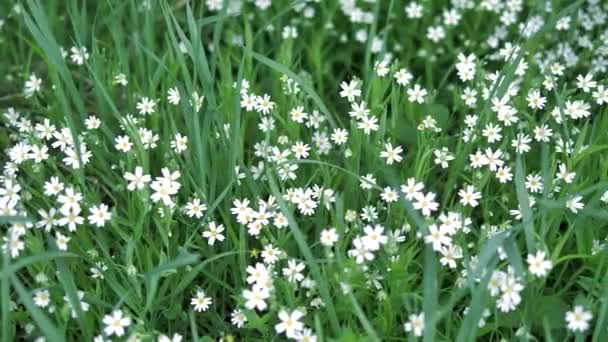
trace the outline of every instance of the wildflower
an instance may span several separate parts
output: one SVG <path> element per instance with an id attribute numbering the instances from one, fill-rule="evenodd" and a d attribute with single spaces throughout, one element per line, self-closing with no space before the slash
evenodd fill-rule
<path id="1" fill-rule="evenodd" d="M 425 326 L 424 316 L 423 312 L 418 314 L 413 314 L 409 315 L 409 321 L 404 324 L 404 328 L 406 332 L 410 332 L 412 333 L 416 336 L 422 336 Z"/>
<path id="2" fill-rule="evenodd" d="M 385 187 L 381 195 L 382 200 L 383 200 L 388 203 L 396 202 L 398 199 L 398 193 L 391 188 L 389 187 Z"/>
<path id="3" fill-rule="evenodd" d="M 366 135 L 368 135 L 373 131 L 377 131 L 379 127 L 378 123 L 377 125 L 378 120 L 376 117 L 372 116 L 364 116 L 358 124 L 357 126 L 358 128 L 363 130 Z"/>
<path id="4" fill-rule="evenodd" d="M 98 206 L 91 207 L 89 210 L 90 214 L 88 217 L 89 223 L 98 227 L 103 227 L 107 221 L 111 220 L 111 214 L 108 210 L 108 206 L 102 203 Z"/>
<path id="5" fill-rule="evenodd" d="M 482 131 L 482 135 L 487 138 L 489 144 L 490 143 L 498 142 L 501 140 L 502 136 L 500 133 L 502 129 L 500 126 L 495 125 L 491 123 L 488 123 Z"/>
<path id="6" fill-rule="evenodd" d="M 304 277 L 301 272 L 304 270 L 305 266 L 304 264 L 296 261 L 297 260 L 292 259 L 288 261 L 288 267 L 282 269 L 282 272 L 289 282 L 295 283 L 296 282 L 300 282 Z"/>
<path id="7" fill-rule="evenodd" d="M 105 334 L 109 336 L 115 335 L 119 337 L 125 333 L 125 328 L 131 325 L 131 319 L 127 316 L 120 310 L 115 310 L 110 314 L 103 317 L 103 322 L 106 326 L 104 330 Z"/>
<path id="8" fill-rule="evenodd" d="M 204 215 L 203 214 L 207 209 L 206 205 L 201 203 L 200 199 L 196 198 L 194 198 L 186 204 L 185 211 L 186 209 L 186 215 L 190 217 L 200 218 Z"/>
<path id="9" fill-rule="evenodd" d="M 249 275 L 246 280 L 250 284 L 254 283 L 258 285 L 265 286 L 270 280 L 270 272 L 268 268 L 264 264 L 260 263 L 256 263 L 255 267 L 249 265 L 246 270 Z"/>
<path id="10" fill-rule="evenodd" d="M 366 246 L 360 237 L 356 237 L 352 242 L 353 248 L 348 251 L 348 256 L 355 258 L 356 263 L 360 264 L 367 260 L 370 261 L 374 259 L 374 255 Z"/>
<path id="11" fill-rule="evenodd" d="M 408 100 L 411 102 L 416 102 L 421 104 L 424 103 L 424 97 L 427 95 L 427 91 L 420 86 L 419 84 L 415 84 L 413 88 L 409 88 L 407 91 L 408 96 Z"/>
<path id="12" fill-rule="evenodd" d="M 101 125 L 101 121 L 100 119 L 93 115 L 89 115 L 85 121 L 85 127 L 86 125 L 87 129 L 92 130 L 99 128 Z"/>
<path id="13" fill-rule="evenodd" d="M 71 53 L 70 58 L 72 62 L 73 63 L 77 65 L 83 65 L 85 61 L 89 59 L 89 54 L 86 47 L 77 47 L 73 46 L 70 50 Z"/>
<path id="14" fill-rule="evenodd" d="M 147 115 L 151 114 L 155 112 L 156 101 L 153 100 L 147 97 L 142 97 L 138 103 L 137 103 L 136 107 L 139 112 L 140 115 Z"/>
<path id="15" fill-rule="evenodd" d="M 407 86 L 413 78 L 412 74 L 407 71 L 407 70 L 402 68 L 395 72 L 394 77 L 396 80 L 397 84 L 404 86 Z"/>
<path id="16" fill-rule="evenodd" d="M 566 201 L 566 207 L 576 214 L 580 209 L 581 211 L 584 207 L 584 203 L 580 202 L 582 201 L 582 196 L 578 195 L 571 197 L 570 199 Z"/>
<path id="17" fill-rule="evenodd" d="M 448 228 L 445 226 L 437 226 L 436 224 L 432 224 L 428 226 L 428 233 L 425 237 L 425 242 L 430 243 L 435 251 L 440 251 L 442 248 L 442 246 L 450 246 L 452 243 L 452 241 L 448 234 Z"/>
<path id="18" fill-rule="evenodd" d="M 506 167 L 501 167 L 497 169 L 496 174 L 496 176 L 500 183 L 505 183 L 511 181 L 513 177 L 513 175 L 511 172 L 511 168 L 508 166 L 504 166 Z"/>
<path id="19" fill-rule="evenodd" d="M 178 133 L 174 136 L 174 140 L 171 141 L 171 146 L 177 153 L 181 153 L 187 150 L 187 146 L 188 138 L 187 136 L 182 136 L 182 135 Z"/>
<path id="20" fill-rule="evenodd" d="M 541 96 L 539 90 L 535 89 L 534 89 L 529 92 L 527 97 L 528 105 L 531 109 L 543 109 L 546 102 L 546 98 Z"/>
<path id="21" fill-rule="evenodd" d="M 298 106 L 290 111 L 290 116 L 292 120 L 298 123 L 302 123 L 308 118 L 308 114 L 304 112 L 304 107 L 302 106 Z"/>
<path id="22" fill-rule="evenodd" d="M 360 97 L 361 95 L 361 91 L 359 87 L 358 81 L 353 79 L 348 83 L 347 84 L 344 80 L 339 86 L 343 89 L 340 93 L 341 98 L 342 97 L 346 97 L 349 102 L 353 102 L 355 98 L 356 97 Z"/>
<path id="23" fill-rule="evenodd" d="M 459 190 L 458 194 L 461 198 L 460 203 L 464 205 L 470 205 L 471 207 L 475 207 L 479 204 L 478 200 L 481 199 L 481 193 L 476 191 L 474 186 L 470 185 L 467 185 L 466 188 Z"/>
<path id="24" fill-rule="evenodd" d="M 320 241 L 322 245 L 329 247 L 331 247 L 337 242 L 339 237 L 337 233 L 335 228 L 329 228 L 321 231 L 320 237 Z"/>
<path id="25" fill-rule="evenodd" d="M 590 322 L 594 316 L 589 311 L 585 311 L 583 307 L 579 305 L 576 305 L 573 310 L 566 312 L 565 320 L 566 320 L 568 329 L 574 332 L 583 332 L 587 330 L 590 326 Z"/>
<path id="26" fill-rule="evenodd" d="M 36 306 L 40 307 L 45 308 L 50 304 L 50 295 L 48 290 L 44 289 L 45 290 L 40 290 L 36 291 L 33 300 Z"/>
<path id="27" fill-rule="evenodd" d="M 448 163 L 454 159 L 454 157 L 445 146 L 441 149 L 436 149 L 434 152 L 435 157 L 434 161 L 436 165 L 440 165 L 444 169 L 448 167 Z"/>
<path id="28" fill-rule="evenodd" d="M 28 98 L 32 96 L 36 93 L 40 91 L 42 82 L 42 79 L 38 78 L 33 72 L 29 77 L 24 86 L 24 94 L 26 98 Z"/>
<path id="29" fill-rule="evenodd" d="M 270 97 L 267 93 L 262 96 L 258 96 L 256 99 L 256 103 L 255 107 L 256 111 L 257 111 L 265 115 L 270 113 L 270 112 L 274 107 L 275 103 L 271 101 Z"/>
<path id="30" fill-rule="evenodd" d="M 207 230 L 202 233 L 202 236 L 207 239 L 209 245 L 214 245 L 215 241 L 224 241 L 225 237 L 221 234 L 224 230 L 224 226 L 222 224 L 218 225 L 217 226 L 215 222 L 210 222 Z"/>
<path id="31" fill-rule="evenodd" d="M 400 187 L 401 192 L 404 193 L 407 200 L 410 201 L 415 198 L 418 194 L 420 194 L 424 187 L 423 183 L 419 182 L 418 182 L 413 178 L 408 178 L 405 184 Z"/>
<path id="32" fill-rule="evenodd" d="M 211 297 L 206 296 L 204 291 L 202 290 L 198 290 L 195 295 L 191 300 L 191 304 L 196 312 L 207 311 L 209 307 L 212 303 L 212 301 Z"/>
<path id="33" fill-rule="evenodd" d="M 269 290 L 266 287 L 258 285 L 254 285 L 251 290 L 243 290 L 243 296 L 246 300 L 245 307 L 249 309 L 255 309 L 259 311 L 264 311 L 267 307 L 266 298 L 267 300 L 270 296 Z"/>
<path id="34" fill-rule="evenodd" d="M 126 136 L 119 136 L 115 138 L 115 148 L 119 151 L 125 152 L 125 153 L 130 151 L 133 145 L 130 141 L 129 137 L 125 135 Z"/>
<path id="35" fill-rule="evenodd" d="M 590 74 L 588 74 L 584 76 L 580 75 L 577 76 L 577 83 L 576 85 L 578 89 L 582 89 L 584 93 L 588 93 L 591 89 L 591 88 L 595 88 L 597 84 L 592 78 L 593 76 Z"/>
<path id="36" fill-rule="evenodd" d="M 533 175 L 531 174 L 526 177 L 526 180 L 525 185 L 528 190 L 533 193 L 537 193 L 542 191 L 543 189 L 543 184 L 541 176 L 537 174 Z"/>
<path id="37" fill-rule="evenodd" d="M 56 243 L 58 249 L 64 251 L 66 251 L 68 247 L 67 245 L 71 238 L 67 237 L 62 234 L 58 232 L 56 232 L 55 235 L 55 245 Z"/>
<path id="38" fill-rule="evenodd" d="M 143 189 L 145 184 L 151 181 L 150 175 L 143 175 L 143 167 L 137 166 L 134 171 L 134 173 L 126 172 L 123 177 L 129 182 L 127 189 L 130 191 L 139 190 Z"/>
<path id="39" fill-rule="evenodd" d="M 247 321 L 247 318 L 245 314 L 239 309 L 235 309 L 231 314 L 231 323 L 237 327 L 238 328 L 242 328 Z"/>
<path id="40" fill-rule="evenodd" d="M 399 162 L 403 159 L 402 158 L 399 154 L 403 152 L 403 149 L 399 146 L 393 147 L 391 143 L 386 143 L 385 146 L 385 151 L 382 151 L 380 155 L 381 157 L 386 159 L 386 163 L 389 165 L 392 165 L 394 161 Z"/>
<path id="41" fill-rule="evenodd" d="M 439 204 L 435 201 L 436 193 L 429 192 L 425 195 L 421 192 L 415 196 L 415 202 L 413 203 L 414 209 L 421 210 L 424 216 L 430 216 L 431 212 L 437 210 Z"/>
<path id="42" fill-rule="evenodd" d="M 275 331 L 279 334 L 285 333 L 288 338 L 296 338 L 297 334 L 304 328 L 304 324 L 299 321 L 304 315 L 301 311 L 297 310 L 293 310 L 292 312 L 289 312 L 284 309 L 279 311 L 278 317 L 281 321 L 275 327 Z"/>
<path id="43" fill-rule="evenodd" d="M 180 103 L 181 97 L 179 91 L 177 87 L 173 87 L 175 88 L 170 88 L 168 91 L 167 99 L 169 103 L 173 105 L 177 105 Z"/>
<path id="44" fill-rule="evenodd" d="M 371 251 L 375 251 L 379 249 L 381 245 L 386 244 L 388 240 L 387 236 L 383 234 L 384 227 L 378 225 L 372 226 L 368 225 L 363 228 L 366 235 L 362 236 L 362 241 L 366 249 Z"/>
<path id="45" fill-rule="evenodd" d="M 553 267 L 551 261 L 545 259 L 545 252 L 541 251 L 537 251 L 536 255 L 529 254 L 527 258 L 527 262 L 529 265 L 529 271 L 534 275 L 539 277 L 543 277 L 547 275 L 548 271 Z"/>

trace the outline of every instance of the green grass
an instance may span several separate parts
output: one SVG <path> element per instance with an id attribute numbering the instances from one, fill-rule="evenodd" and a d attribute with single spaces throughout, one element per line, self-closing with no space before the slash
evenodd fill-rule
<path id="1" fill-rule="evenodd" d="M 362 23 L 348 16 L 347 1 L 274 1 L 266 10 L 256 7 L 265 1 L 219 1 L 215 10 L 211 1 L 123 1 L 27 0 L 0 4 L 0 74 L 0 140 L 3 174 L 0 178 L 0 220 L 2 243 L 0 282 L 1 341 L 45 339 L 51 341 L 131 340 L 156 341 L 162 336 L 182 335 L 184 341 L 278 341 L 298 338 L 277 332 L 280 312 L 301 311 L 303 324 L 318 341 L 509 341 L 514 340 L 603 341 L 608 338 L 607 278 L 608 118 L 600 92 L 606 85 L 606 4 L 589 1 L 524 1 L 491 12 L 478 1 L 421 0 L 421 18 L 409 17 L 413 1 L 353 1 L 362 11 Z M 72 231 L 57 221 L 46 231 L 39 210 L 57 209 L 56 219 L 64 218 L 59 198 L 44 188 L 52 176 L 82 194 L 80 216 L 85 220 Z M 247 269 L 259 263 L 269 268 L 270 280 L 256 285 L 269 288 L 264 310 L 248 309 L 243 290 L 252 290 Z M 501 310 L 500 296 L 491 295 L 493 281 L 501 275 L 522 286 L 511 310 Z M 438 208 L 426 216 L 418 196 L 408 199 L 399 189 L 411 177 L 425 186 L 419 193 L 434 193 Z M 501 183 L 491 165 L 472 166 L 474 153 L 500 150 L 502 166 L 510 167 L 511 179 Z M 448 213 L 461 220 L 442 253 L 425 241 L 436 227 L 449 230 Z M 167 180 L 158 180 L 163 169 L 180 173 L 170 206 L 154 200 L 155 186 L 170 187 Z M 53 146 L 59 136 L 44 137 L 34 128 L 46 120 L 67 134 L 67 151 Z M 569 328 L 566 315 L 578 305 L 592 315 L 586 330 Z M 368 134 L 358 125 L 364 120 L 348 113 L 362 101 L 379 126 Z M 541 251 L 553 265 L 545 276 L 535 276 L 527 258 Z M 269 96 L 274 105 L 267 113 L 246 108 L 244 95 Z M 131 320 L 120 337 L 103 322 L 116 309 Z M 124 174 L 140 166 L 151 182 L 132 192 Z M 518 120 L 510 125 L 501 119 L 493 99 L 507 98 Z M 475 55 L 472 79 L 462 80 L 458 54 Z M 99 228 L 87 216 L 101 204 L 107 204 L 112 216 Z M 48 147 L 47 158 L 18 157 L 19 146 Z M 461 202 L 460 190 L 471 184 L 480 195 L 477 207 Z M 381 155 L 387 143 L 403 148 L 402 160 L 391 163 Z M 341 95 L 341 83 L 356 80 L 361 94 L 352 101 Z M 283 271 L 293 259 L 304 266 L 301 280 L 291 281 Z M 250 200 L 249 221 L 234 214 L 235 200 Z M 213 302 L 200 313 L 191 303 L 201 289 Z M 532 108 L 526 96 L 536 88 L 547 101 L 542 108 Z M 203 235 L 213 223 L 225 228 L 212 246 Z M 483 132 L 489 123 L 500 126 L 502 138 L 491 143 Z M 520 154 L 512 143 L 520 133 L 530 137 L 529 150 Z M 188 214 L 186 207 L 195 197 L 206 206 L 198 218 Z M 421 103 L 410 100 L 408 92 L 416 83 L 428 92 Z M 141 115 L 138 104 L 144 96 L 156 102 L 153 114 Z M 369 229 L 382 226 L 384 241 L 373 249 Z M 445 168 L 435 161 L 437 152 L 446 147 L 453 158 Z M 299 142 L 309 145 L 309 156 L 299 159 L 290 149 Z M 408 331 L 405 323 L 420 313 L 425 329 Z M 115 148 L 115 138 L 127 135 L 132 145 L 127 153 Z M 338 237 L 332 246 L 324 246 L 321 234 L 334 227 Z M 25 82 L 35 73 L 42 84 L 28 97 Z M 554 133 L 544 141 L 535 140 L 535 129 L 544 124 Z M 72 47 L 88 49 L 81 66 L 72 61 Z M 281 251 L 274 265 L 263 257 L 270 245 Z M 586 92 L 576 78 L 589 74 L 596 83 Z M 576 100 L 589 105 L 589 114 L 576 119 Z M 559 178 L 561 165 L 576 173 L 571 183 Z M 476 91 L 476 104 L 467 104 L 462 95 L 467 87 Z M 230 321 L 236 308 L 247 318 L 241 328 Z M 339 144 L 331 136 L 338 128 L 347 131 L 347 142 Z M 290 117 L 299 105 L 309 117 L 300 123 Z M 445 35 L 434 42 L 427 30 L 441 25 Z M 395 75 L 405 70 L 413 76 L 407 85 L 399 84 Z M 460 256 L 451 268 L 446 265 L 447 247 Z M 177 149 L 174 141 L 177 134 L 188 138 L 184 152 Z M 169 89 L 177 89 L 181 98 L 176 105 L 167 99 Z M 569 209 L 573 196 L 582 196 L 583 209 Z M 529 178 L 538 174 L 544 186 L 536 191 Z M 394 201 L 385 200 L 387 186 L 399 195 Z M 47 305 L 40 305 L 40 292 L 47 290 L 50 297 Z M 100 128 L 89 128 L 89 116 L 100 119 Z M 57 232 L 71 239 L 62 251 Z M 382 76 L 377 64 L 387 58 L 386 75 Z M 555 62 L 564 67 L 563 75 L 550 71 Z M 514 12 L 514 22 L 504 26 L 509 9 Z M 19 193 L 10 194 L 11 183 L 20 185 Z M 128 84 L 117 83 L 118 74 L 125 74 Z M 448 19 L 455 13 L 461 17 L 451 26 Z M 194 95 L 205 97 L 198 109 Z M 530 35 L 521 34 L 523 27 L 535 31 Z M 294 28 L 297 37 L 283 36 Z M 243 5 L 234 13 L 231 3 Z M 302 207 L 312 204 L 310 216 Z M 368 247 L 356 250 L 359 240 Z"/>

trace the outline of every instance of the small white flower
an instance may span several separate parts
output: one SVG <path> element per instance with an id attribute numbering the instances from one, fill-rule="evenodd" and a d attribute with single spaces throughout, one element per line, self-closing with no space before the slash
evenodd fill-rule
<path id="1" fill-rule="evenodd" d="M 547 275 L 548 271 L 552 268 L 552 264 L 550 260 L 546 260 L 545 252 L 539 250 L 535 255 L 529 254 L 527 258 L 527 262 L 529 266 L 529 271 L 534 275 L 539 277 L 543 277 Z"/>
<path id="2" fill-rule="evenodd" d="M 126 172 L 124 175 L 124 177 L 129 183 L 127 187 L 128 190 L 131 191 L 143 189 L 146 183 L 151 182 L 151 175 L 143 175 L 143 169 L 141 166 L 137 166 L 134 171 L 134 173 Z"/>
<path id="3" fill-rule="evenodd" d="M 107 221 L 111 220 L 111 214 L 108 209 L 108 206 L 104 204 L 100 204 L 99 206 L 89 208 L 90 216 L 88 216 L 89 223 L 98 227 L 103 227 Z"/>
<path id="4" fill-rule="evenodd" d="M 202 236 L 207 239 L 209 245 L 214 245 L 215 241 L 224 241 L 225 237 L 221 234 L 224 230 L 224 226 L 222 224 L 218 225 L 217 226 L 215 222 L 210 222 L 207 230 L 202 233 Z"/>
<path id="5" fill-rule="evenodd" d="M 425 314 L 422 313 L 418 314 L 413 314 L 409 315 L 409 321 L 404 324 L 404 328 L 406 332 L 410 332 L 414 334 L 416 336 L 422 336 L 425 326 L 424 315 Z"/>
<path id="6" fill-rule="evenodd" d="M 280 322 L 275 327 L 275 331 L 279 334 L 285 333 L 288 338 L 296 338 L 297 334 L 302 331 L 304 327 L 303 323 L 299 321 L 304 315 L 301 311 L 295 310 L 290 313 L 285 310 L 281 310 L 278 315 Z"/>
<path id="7" fill-rule="evenodd" d="M 109 315 L 104 316 L 103 322 L 106 326 L 104 330 L 105 334 L 109 336 L 115 335 L 119 337 L 124 335 L 126 327 L 130 326 L 132 320 L 127 316 L 125 316 L 121 310 L 115 310 Z"/>
<path id="8" fill-rule="evenodd" d="M 587 330 L 590 326 L 590 322 L 594 316 L 589 312 L 584 310 L 582 306 L 578 305 L 572 310 L 567 312 L 565 318 L 567 325 L 568 329 L 574 332 L 583 332 Z"/>
<path id="9" fill-rule="evenodd" d="M 204 291 L 199 289 L 196 293 L 195 298 L 194 296 L 191 300 L 191 304 L 196 312 L 207 311 L 212 303 L 212 301 L 211 297 L 206 296 Z"/>
<path id="10" fill-rule="evenodd" d="M 139 112 L 139 114 L 144 115 L 151 114 L 155 112 L 156 101 L 152 100 L 147 97 L 142 97 L 138 103 L 137 103 L 136 107 Z"/>

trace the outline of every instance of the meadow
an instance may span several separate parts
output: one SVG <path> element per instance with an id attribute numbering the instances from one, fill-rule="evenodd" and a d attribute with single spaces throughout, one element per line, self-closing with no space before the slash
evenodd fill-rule
<path id="1" fill-rule="evenodd" d="M 118 0 L 7 0 L 0 3 L 0 246 L 0 341 L 228 341 L 608 341 L 608 3 L 598 0 Z"/>

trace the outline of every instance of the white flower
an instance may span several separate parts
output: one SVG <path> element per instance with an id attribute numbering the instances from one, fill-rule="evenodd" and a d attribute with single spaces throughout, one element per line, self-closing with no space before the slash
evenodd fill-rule
<path id="1" fill-rule="evenodd" d="M 100 204 L 98 207 L 93 207 L 89 208 L 90 216 L 88 216 L 89 223 L 98 227 L 103 227 L 107 221 L 111 220 L 111 214 L 108 210 L 108 206 L 104 204 Z"/>
<path id="2" fill-rule="evenodd" d="M 389 165 L 393 164 L 394 161 L 399 162 L 403 159 L 402 158 L 399 154 L 403 152 L 403 149 L 399 146 L 393 147 L 391 143 L 386 143 L 385 146 L 385 151 L 381 151 L 380 157 L 384 158 L 386 159 L 386 163 Z"/>
<path id="3" fill-rule="evenodd" d="M 320 243 L 325 246 L 330 247 L 331 247 L 337 242 L 339 237 L 337 233 L 335 228 L 329 228 L 321 231 L 320 238 Z"/>
<path id="4" fill-rule="evenodd" d="M 271 281 L 269 269 L 262 263 L 256 263 L 255 267 L 253 266 L 248 266 L 246 270 L 249 275 L 246 280 L 249 284 L 254 283 L 261 286 L 265 286 Z"/>
<path id="5" fill-rule="evenodd" d="M 408 96 L 408 100 L 411 102 L 416 102 L 421 104 L 424 103 L 424 97 L 427 95 L 427 91 L 420 86 L 419 84 L 415 84 L 413 88 L 409 88 L 407 91 Z"/>
<path id="6" fill-rule="evenodd" d="M 420 194 L 424 187 L 423 183 L 419 182 L 418 182 L 413 178 L 408 178 L 406 182 L 407 183 L 403 185 L 402 184 L 400 189 L 402 193 L 404 193 L 407 200 L 410 201 L 415 198 L 418 194 Z"/>
<path id="7" fill-rule="evenodd" d="M 36 305 L 43 308 L 47 307 L 50 303 L 50 295 L 48 291 L 49 290 L 39 290 L 37 291 L 36 291 L 33 299 L 35 304 Z"/>
<path id="8" fill-rule="evenodd" d="M 109 315 L 104 315 L 103 322 L 106 326 L 104 330 L 105 334 L 109 336 L 115 335 L 121 337 L 125 332 L 125 328 L 131 324 L 131 320 L 128 316 L 124 316 L 123 312 L 120 310 L 115 310 Z"/>
<path id="9" fill-rule="evenodd" d="M 35 74 L 31 74 L 27 81 L 25 82 L 24 89 L 24 94 L 26 98 L 28 98 L 32 96 L 36 93 L 40 91 L 42 82 L 42 79 L 38 78 Z"/>
<path id="10" fill-rule="evenodd" d="M 358 87 L 358 81 L 356 80 L 352 80 L 348 83 L 347 84 L 344 80 L 340 85 L 342 89 L 340 93 L 341 98 L 342 97 L 346 97 L 349 102 L 353 102 L 355 97 L 360 97 L 361 95 L 361 91 Z"/>
<path id="11" fill-rule="evenodd" d="M 471 185 L 467 185 L 465 189 L 460 189 L 460 191 L 458 191 L 458 196 L 460 196 L 460 203 L 463 205 L 469 205 L 474 208 L 480 204 L 477 200 L 481 198 L 481 193 L 476 191 L 475 192 L 475 187 Z"/>
<path id="12" fill-rule="evenodd" d="M 588 93 L 591 89 L 596 87 L 597 83 L 592 79 L 593 75 L 589 74 L 588 74 L 583 77 L 582 75 L 578 75 L 577 78 L 577 88 L 583 90 L 583 92 Z"/>
<path id="13" fill-rule="evenodd" d="M 212 303 L 212 299 L 211 298 L 206 296 L 204 291 L 199 289 L 196 293 L 195 298 L 194 296 L 191 300 L 191 305 L 193 305 L 194 309 L 196 312 L 207 311 L 209 307 Z"/>
<path id="14" fill-rule="evenodd" d="M 430 216 L 431 212 L 437 210 L 439 205 L 435 200 L 436 194 L 432 192 L 428 192 L 425 196 L 422 192 L 418 192 L 415 197 L 415 201 L 413 204 L 414 208 L 422 211 L 423 216 Z"/>
<path id="15" fill-rule="evenodd" d="M 190 217 L 202 218 L 203 214 L 207 209 L 206 205 L 201 203 L 200 199 L 196 198 L 194 198 L 186 204 L 185 211 L 186 209 L 186 215 Z"/>
<path id="16" fill-rule="evenodd" d="M 500 167 L 496 172 L 496 176 L 498 179 L 500 183 L 505 183 L 511 181 L 513 177 L 513 174 L 511 173 L 511 169 L 508 165 L 504 167 Z"/>
<path id="17" fill-rule="evenodd" d="M 391 188 L 389 187 L 385 187 L 381 195 L 382 200 L 383 200 L 388 203 L 390 203 L 394 202 L 398 200 L 398 193 Z"/>
<path id="18" fill-rule="evenodd" d="M 301 311 L 295 310 L 290 313 L 283 309 L 279 312 L 278 317 L 281 321 L 275 327 L 275 331 L 279 334 L 284 333 L 289 338 L 296 338 L 297 334 L 304 328 L 304 324 L 299 321 L 304 315 Z"/>
<path id="19" fill-rule="evenodd" d="M 288 267 L 282 269 L 282 272 L 289 282 L 296 283 L 294 282 L 299 282 L 304 279 L 304 277 L 301 272 L 303 271 L 305 267 L 304 263 L 298 262 L 294 259 L 290 259 L 288 262 Z"/>
<path id="20" fill-rule="evenodd" d="M 115 148 L 119 151 L 125 152 L 129 152 L 131 149 L 133 145 L 130 141 L 129 137 L 125 135 L 126 136 L 119 136 L 115 138 Z"/>
<path id="21" fill-rule="evenodd" d="M 147 97 L 142 97 L 136 106 L 137 109 L 141 115 L 151 114 L 155 112 L 156 101 L 152 100 Z"/>
<path id="22" fill-rule="evenodd" d="M 266 287 L 258 285 L 254 285 L 252 289 L 243 291 L 243 296 L 246 300 L 245 304 L 246 308 L 251 309 L 255 309 L 259 311 L 264 311 L 267 307 L 266 299 L 270 296 L 269 290 Z"/>
<path id="23" fill-rule="evenodd" d="M 566 183 L 568 184 L 572 183 L 576 174 L 575 172 L 568 172 L 567 168 L 566 167 L 563 163 L 560 163 L 558 169 L 559 167 L 559 171 L 556 176 L 557 178 L 562 180 Z"/>
<path id="24" fill-rule="evenodd" d="M 565 319 L 567 323 L 567 328 L 574 332 L 583 332 L 587 330 L 590 326 L 590 322 L 594 316 L 589 312 L 584 310 L 583 306 L 577 305 L 573 310 L 566 313 Z"/>
<path id="25" fill-rule="evenodd" d="M 182 135 L 178 133 L 174 136 L 174 140 L 171 141 L 171 146 L 177 153 L 181 153 L 187 150 L 188 137 L 186 136 L 182 136 Z"/>
<path id="26" fill-rule="evenodd" d="M 366 249 L 371 251 L 375 251 L 379 249 L 381 245 L 386 244 L 388 240 L 387 236 L 383 234 L 384 229 L 385 228 L 379 225 L 372 226 L 368 225 L 363 228 L 366 235 L 362 236 L 362 241 Z"/>
<path id="27" fill-rule="evenodd" d="M 151 181 L 151 175 L 143 175 L 143 169 L 141 166 L 137 166 L 134 171 L 134 173 L 126 172 L 123 177 L 129 182 L 127 189 L 130 191 L 137 189 L 139 190 L 143 188 L 145 184 Z"/>
<path id="28" fill-rule="evenodd" d="M 369 116 L 364 116 L 358 124 L 357 126 L 360 130 L 361 128 L 365 134 L 368 135 L 373 131 L 377 131 L 379 127 L 378 123 L 377 125 L 378 120 L 375 116 L 371 115 Z"/>
<path id="29" fill-rule="evenodd" d="M 413 314 L 409 315 L 409 321 L 404 324 L 404 328 L 406 332 L 410 332 L 414 334 L 416 336 L 422 336 L 425 326 L 424 315 L 425 314 L 422 313 L 418 314 Z"/>
<path id="30" fill-rule="evenodd" d="M 181 342 L 183 338 L 183 336 L 177 333 L 176 333 L 171 337 L 166 336 L 168 335 L 160 335 L 158 338 L 157 342 Z M 137 339 L 133 342 L 139 341 L 139 339 Z M 127 342 L 132 342 L 129 340 L 127 340 Z"/>
<path id="31" fill-rule="evenodd" d="M 585 204 L 581 202 L 583 196 L 577 195 L 566 201 L 566 207 L 572 211 L 574 213 L 578 213 L 578 211 L 583 209 Z"/>
<path id="32" fill-rule="evenodd" d="M 231 323 L 237 327 L 238 328 L 242 328 L 247 321 L 247 317 L 246 316 L 242 311 L 241 309 L 235 309 L 231 314 Z"/>
<path id="33" fill-rule="evenodd" d="M 222 224 L 218 225 L 217 226 L 215 222 L 210 222 L 209 225 L 208 230 L 204 231 L 201 235 L 208 240 L 208 244 L 210 245 L 214 245 L 215 241 L 224 241 L 225 237 L 220 233 L 224 231 L 224 227 Z"/>
<path id="34" fill-rule="evenodd" d="M 177 105 L 180 103 L 180 99 L 181 99 L 179 91 L 176 86 L 175 88 L 170 88 L 168 91 L 167 99 L 170 104 Z"/>
<path id="35" fill-rule="evenodd" d="M 56 232 L 55 235 L 55 242 L 59 250 L 66 251 L 68 247 L 67 245 L 71 238 L 67 237 L 62 234 L 58 232 Z"/>
<path id="36" fill-rule="evenodd" d="M 432 224 L 428 226 L 428 235 L 425 236 L 425 242 L 430 243 L 435 251 L 440 251 L 443 246 L 449 246 L 453 243 L 448 233 L 449 229 L 444 225 L 438 226 L 436 224 Z"/>
<path id="37" fill-rule="evenodd" d="M 71 53 L 70 58 L 72 62 L 73 63 L 77 65 L 83 65 L 85 61 L 89 59 L 89 54 L 86 47 L 80 47 L 80 48 L 73 46 L 70 50 Z"/>
<path id="38" fill-rule="evenodd" d="M 548 271 L 553 267 L 551 261 L 545 259 L 545 252 L 541 251 L 537 251 L 536 255 L 529 254 L 527 258 L 527 262 L 529 265 L 529 271 L 534 275 L 539 277 L 543 277 L 547 275 Z"/>
<path id="39" fill-rule="evenodd" d="M 91 130 L 99 128 L 101 125 L 101 120 L 95 116 L 93 115 L 89 115 L 85 121 L 85 125 L 87 128 L 87 129 Z"/>

